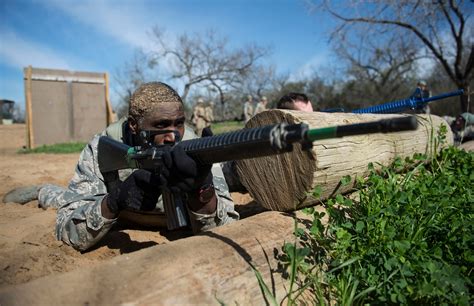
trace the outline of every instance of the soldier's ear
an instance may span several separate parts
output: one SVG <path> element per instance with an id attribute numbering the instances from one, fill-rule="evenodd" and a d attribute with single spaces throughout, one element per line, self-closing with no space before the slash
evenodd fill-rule
<path id="1" fill-rule="evenodd" d="M 128 120 L 128 124 L 130 129 L 133 135 L 134 134 L 138 134 L 138 124 L 136 120 L 132 117 L 129 117 Z"/>

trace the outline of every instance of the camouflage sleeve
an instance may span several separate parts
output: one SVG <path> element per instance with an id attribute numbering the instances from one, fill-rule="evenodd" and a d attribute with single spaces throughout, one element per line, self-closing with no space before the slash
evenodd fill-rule
<path id="1" fill-rule="evenodd" d="M 100 135 L 97 135 L 84 149 L 81 154 L 73 177 L 67 189 L 52 185 L 48 185 L 40 190 L 40 201 L 47 203 L 55 202 L 53 207 L 58 207 L 56 230 L 56 236 L 58 240 L 62 240 L 66 243 L 81 251 L 86 250 L 96 244 L 110 229 L 117 219 L 102 218 L 101 209 L 101 202 L 107 191 L 102 175 L 98 167 L 97 146 Z M 220 164 L 215 164 L 212 169 L 215 187 L 218 199 L 216 212 L 210 215 L 200 214 L 188 210 L 191 226 L 195 233 L 232 222 L 239 219 L 239 215 L 234 209 L 234 204 L 230 196 L 226 182 Z"/>
<path id="2" fill-rule="evenodd" d="M 196 213 L 188 209 L 188 213 L 190 218 L 192 230 L 195 233 L 230 223 L 239 219 L 239 215 L 235 210 L 233 201 L 230 195 L 226 181 L 220 164 L 214 164 L 212 168 L 213 178 L 213 182 L 217 196 L 217 208 L 215 213 L 208 215 Z"/>
<path id="3" fill-rule="evenodd" d="M 109 231 L 116 219 L 107 219 L 101 216 L 101 202 L 107 191 L 104 181 L 97 164 L 97 147 L 99 136 L 97 135 L 93 139 L 84 149 L 81 154 L 73 177 L 71 180 L 67 190 L 57 199 L 62 201 L 61 205 L 58 210 L 56 228 L 56 235 L 58 240 L 62 240 L 68 244 L 81 251 L 86 250 L 95 244 Z"/>

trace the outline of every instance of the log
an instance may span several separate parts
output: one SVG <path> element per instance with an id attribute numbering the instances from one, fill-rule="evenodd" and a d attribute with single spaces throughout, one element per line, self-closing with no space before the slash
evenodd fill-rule
<path id="1" fill-rule="evenodd" d="M 459 147 L 461 149 L 463 149 L 468 152 L 474 152 L 474 140 L 472 140 L 461 144 Z"/>
<path id="2" fill-rule="evenodd" d="M 294 227 L 293 217 L 283 213 L 268 211 L 204 233 L 200 235 L 155 246 L 132 253 L 121 255 L 110 260 L 90 267 L 61 274 L 43 277 L 22 285 L 0 288 L 0 305 L 116 305 L 120 304 L 139 305 L 221 305 L 220 301 L 228 305 L 262 305 L 266 303 L 251 265 L 258 269 L 267 285 L 280 302 L 286 294 L 287 282 L 280 273 L 276 273 L 277 261 L 273 253 L 280 251 L 285 241 L 294 241 L 293 231 Z"/>
<path id="3" fill-rule="evenodd" d="M 433 138 L 442 124 L 449 126 L 442 118 L 432 115 L 417 115 L 419 126 L 417 130 L 404 132 L 382 134 L 382 133 L 321 140 L 314 142 L 312 150 L 303 151 L 300 145 L 296 144 L 293 151 L 278 155 L 236 161 L 236 169 L 242 184 L 246 187 L 251 197 L 267 209 L 281 211 L 289 211 L 312 205 L 333 195 L 336 191 L 343 193 L 350 191 L 352 185 L 340 187 L 339 182 L 344 176 L 363 177 L 368 174 L 368 163 L 372 163 L 387 166 L 391 164 L 397 156 L 404 158 L 419 153 L 431 155 L 434 151 Z M 290 111 L 286 110 L 269 110 L 256 115 L 246 124 L 246 128 L 257 127 L 281 122 L 294 123 L 306 123 L 311 128 L 316 128 L 374 121 L 404 115 L 335 113 Z M 311 193 L 317 185 L 322 187 L 323 192 L 319 198 L 312 197 Z M 448 127 L 445 145 L 453 145 L 453 136 L 451 131 Z"/>

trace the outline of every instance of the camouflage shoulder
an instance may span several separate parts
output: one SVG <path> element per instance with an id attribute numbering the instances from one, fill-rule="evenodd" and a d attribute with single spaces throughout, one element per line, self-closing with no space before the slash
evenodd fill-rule
<path id="1" fill-rule="evenodd" d="M 123 134 L 123 129 L 122 129 L 124 122 L 128 121 L 127 120 L 127 117 L 122 117 L 121 119 L 109 125 L 102 133 L 103 136 L 108 136 L 116 140 L 117 140 L 121 141 Z"/>

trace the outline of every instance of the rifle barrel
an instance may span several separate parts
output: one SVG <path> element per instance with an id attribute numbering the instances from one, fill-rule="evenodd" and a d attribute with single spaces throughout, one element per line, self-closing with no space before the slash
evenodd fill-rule
<path id="1" fill-rule="evenodd" d="M 378 133 L 383 133 L 403 131 L 416 130 L 418 126 L 418 123 L 414 115 L 406 117 L 387 119 L 371 122 L 337 126 L 322 128 L 307 130 L 307 140 L 311 141 L 355 135 Z"/>
<path id="2" fill-rule="evenodd" d="M 353 110 L 352 113 L 386 113 L 384 114 L 393 113 L 397 113 L 405 111 L 409 109 L 415 109 L 424 105 L 432 101 L 438 100 L 454 96 L 463 95 L 463 89 L 459 89 L 459 90 L 442 94 L 427 98 L 419 98 L 413 97 L 406 99 L 398 100 L 379 105 L 372 106 L 364 108 Z"/>
<path id="3" fill-rule="evenodd" d="M 401 131 L 416 130 L 418 123 L 414 115 L 406 117 L 386 119 L 371 122 L 337 126 L 313 129 L 309 130 L 307 124 L 279 124 L 241 130 L 214 136 L 184 141 L 179 143 L 189 155 L 200 163 L 207 164 L 232 160 L 237 160 L 272 155 L 287 152 L 292 150 L 292 144 L 296 142 L 302 143 L 304 148 L 310 147 L 312 142 L 317 140 L 363 134 L 396 132 Z"/>
<path id="4" fill-rule="evenodd" d="M 355 135 L 375 133 L 384 133 L 411 130 L 416 130 L 418 122 L 414 116 L 386 119 L 378 121 L 312 129 L 308 129 L 308 124 L 289 124 L 283 123 L 239 130 L 214 136 L 182 141 L 176 145 L 181 146 L 187 154 L 201 164 L 209 164 L 221 162 L 266 156 L 292 151 L 294 143 L 300 142 L 304 149 L 310 148 L 313 141 L 324 139 Z M 137 158 L 144 154 L 138 154 L 135 147 L 131 147 L 104 136 L 99 141 L 99 151 L 111 154 L 100 154 L 99 157 L 103 155 L 108 157 L 98 160 L 101 172 L 127 168 L 141 168 L 154 166 L 144 163 L 148 161 L 145 155 L 142 160 Z"/>
<path id="5" fill-rule="evenodd" d="M 437 100 L 447 98 L 449 97 L 462 95 L 464 92 L 464 90 L 463 89 L 459 89 L 459 90 L 442 94 L 427 98 L 421 98 L 421 101 L 426 103 Z"/>

